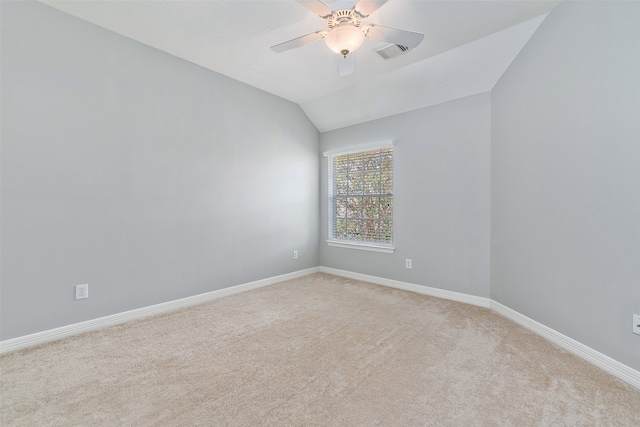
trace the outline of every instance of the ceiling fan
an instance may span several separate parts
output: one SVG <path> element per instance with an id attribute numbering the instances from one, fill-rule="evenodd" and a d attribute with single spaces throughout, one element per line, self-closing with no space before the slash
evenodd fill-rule
<path id="1" fill-rule="evenodd" d="M 295 0 L 299 3 L 326 21 L 328 29 L 314 32 L 271 47 L 273 51 L 280 53 L 320 39 L 324 39 L 328 47 L 333 51 L 339 54 L 339 68 L 341 76 L 354 72 L 354 53 L 360 46 L 365 38 L 395 44 L 407 48 L 416 48 L 421 42 L 425 34 L 372 24 L 363 24 L 362 21 L 388 1 L 386 0 L 338 0 L 330 4 L 326 4 L 320 0 Z"/>

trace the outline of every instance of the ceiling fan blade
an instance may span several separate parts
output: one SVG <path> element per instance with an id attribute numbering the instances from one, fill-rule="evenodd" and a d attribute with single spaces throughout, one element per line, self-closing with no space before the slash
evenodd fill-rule
<path id="1" fill-rule="evenodd" d="M 322 30 L 312 33 L 275 45 L 270 48 L 275 52 L 280 53 L 292 49 L 300 47 L 308 43 L 321 39 L 327 31 Z"/>
<path id="2" fill-rule="evenodd" d="M 340 76 L 344 76 L 350 74 L 354 72 L 355 64 L 355 60 L 354 53 L 351 53 L 344 57 L 341 54 L 339 57 L 339 70 Z"/>
<path id="3" fill-rule="evenodd" d="M 424 38 L 424 34 L 410 31 L 376 25 L 371 24 L 365 36 L 370 39 L 399 45 L 414 48 L 418 46 Z"/>
<path id="4" fill-rule="evenodd" d="M 356 11 L 363 19 L 370 15 L 379 8 L 387 2 L 387 0 L 360 0 L 356 5 Z"/>
<path id="5" fill-rule="evenodd" d="M 295 0 L 300 4 L 315 14 L 325 19 L 333 13 L 330 7 L 329 7 L 319 0 Z"/>

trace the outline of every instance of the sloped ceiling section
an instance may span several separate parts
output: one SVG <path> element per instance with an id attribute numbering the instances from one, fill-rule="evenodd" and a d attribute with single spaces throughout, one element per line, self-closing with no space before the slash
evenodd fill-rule
<path id="1" fill-rule="evenodd" d="M 389 0 L 364 22 L 423 32 L 426 38 L 417 48 L 395 59 L 385 60 L 374 52 L 387 44 L 368 39 L 355 54 L 355 73 L 339 77 L 337 55 L 329 50 L 322 40 L 282 53 L 271 52 L 270 46 L 325 28 L 325 22 L 294 0 L 106 1 L 93 0 L 75 1 L 41 1 L 72 15 L 299 104 L 321 132 L 395 114 L 490 90 L 547 14 L 560 0 L 507 1 L 503 0 L 438 1 L 430 0 Z"/>
<path id="2" fill-rule="evenodd" d="M 369 78 L 339 91 L 301 104 L 303 110 L 321 132 L 343 127 L 437 104 L 472 95 L 490 91 L 547 15 L 543 15 L 451 50 L 392 71 Z"/>

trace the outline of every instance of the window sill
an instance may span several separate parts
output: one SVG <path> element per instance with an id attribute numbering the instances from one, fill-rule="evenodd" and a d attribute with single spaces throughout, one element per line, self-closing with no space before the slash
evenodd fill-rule
<path id="1" fill-rule="evenodd" d="M 378 245 L 374 244 L 354 242 L 349 241 L 331 240 L 325 240 L 328 246 L 336 247 L 369 251 L 384 253 L 393 253 L 395 249 L 393 246 Z"/>

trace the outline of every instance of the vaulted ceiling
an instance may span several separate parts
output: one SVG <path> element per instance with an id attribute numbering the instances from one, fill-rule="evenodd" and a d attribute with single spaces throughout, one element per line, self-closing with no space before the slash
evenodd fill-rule
<path id="1" fill-rule="evenodd" d="M 489 91 L 547 15 L 561 0 L 541 1 L 484 1 L 389 0 L 367 18 L 365 22 L 425 33 L 424 39 L 418 47 L 394 59 L 383 60 L 375 51 L 389 44 L 367 39 L 355 54 L 355 73 L 341 77 L 338 72 L 338 56 L 321 40 L 281 53 L 272 52 L 270 46 L 319 30 L 326 29 L 326 22 L 295 0 L 104 1 L 57 1 L 43 0 L 46 4 L 110 30 L 299 104 L 321 132 Z M 324 0 L 329 6 L 334 0 Z"/>

